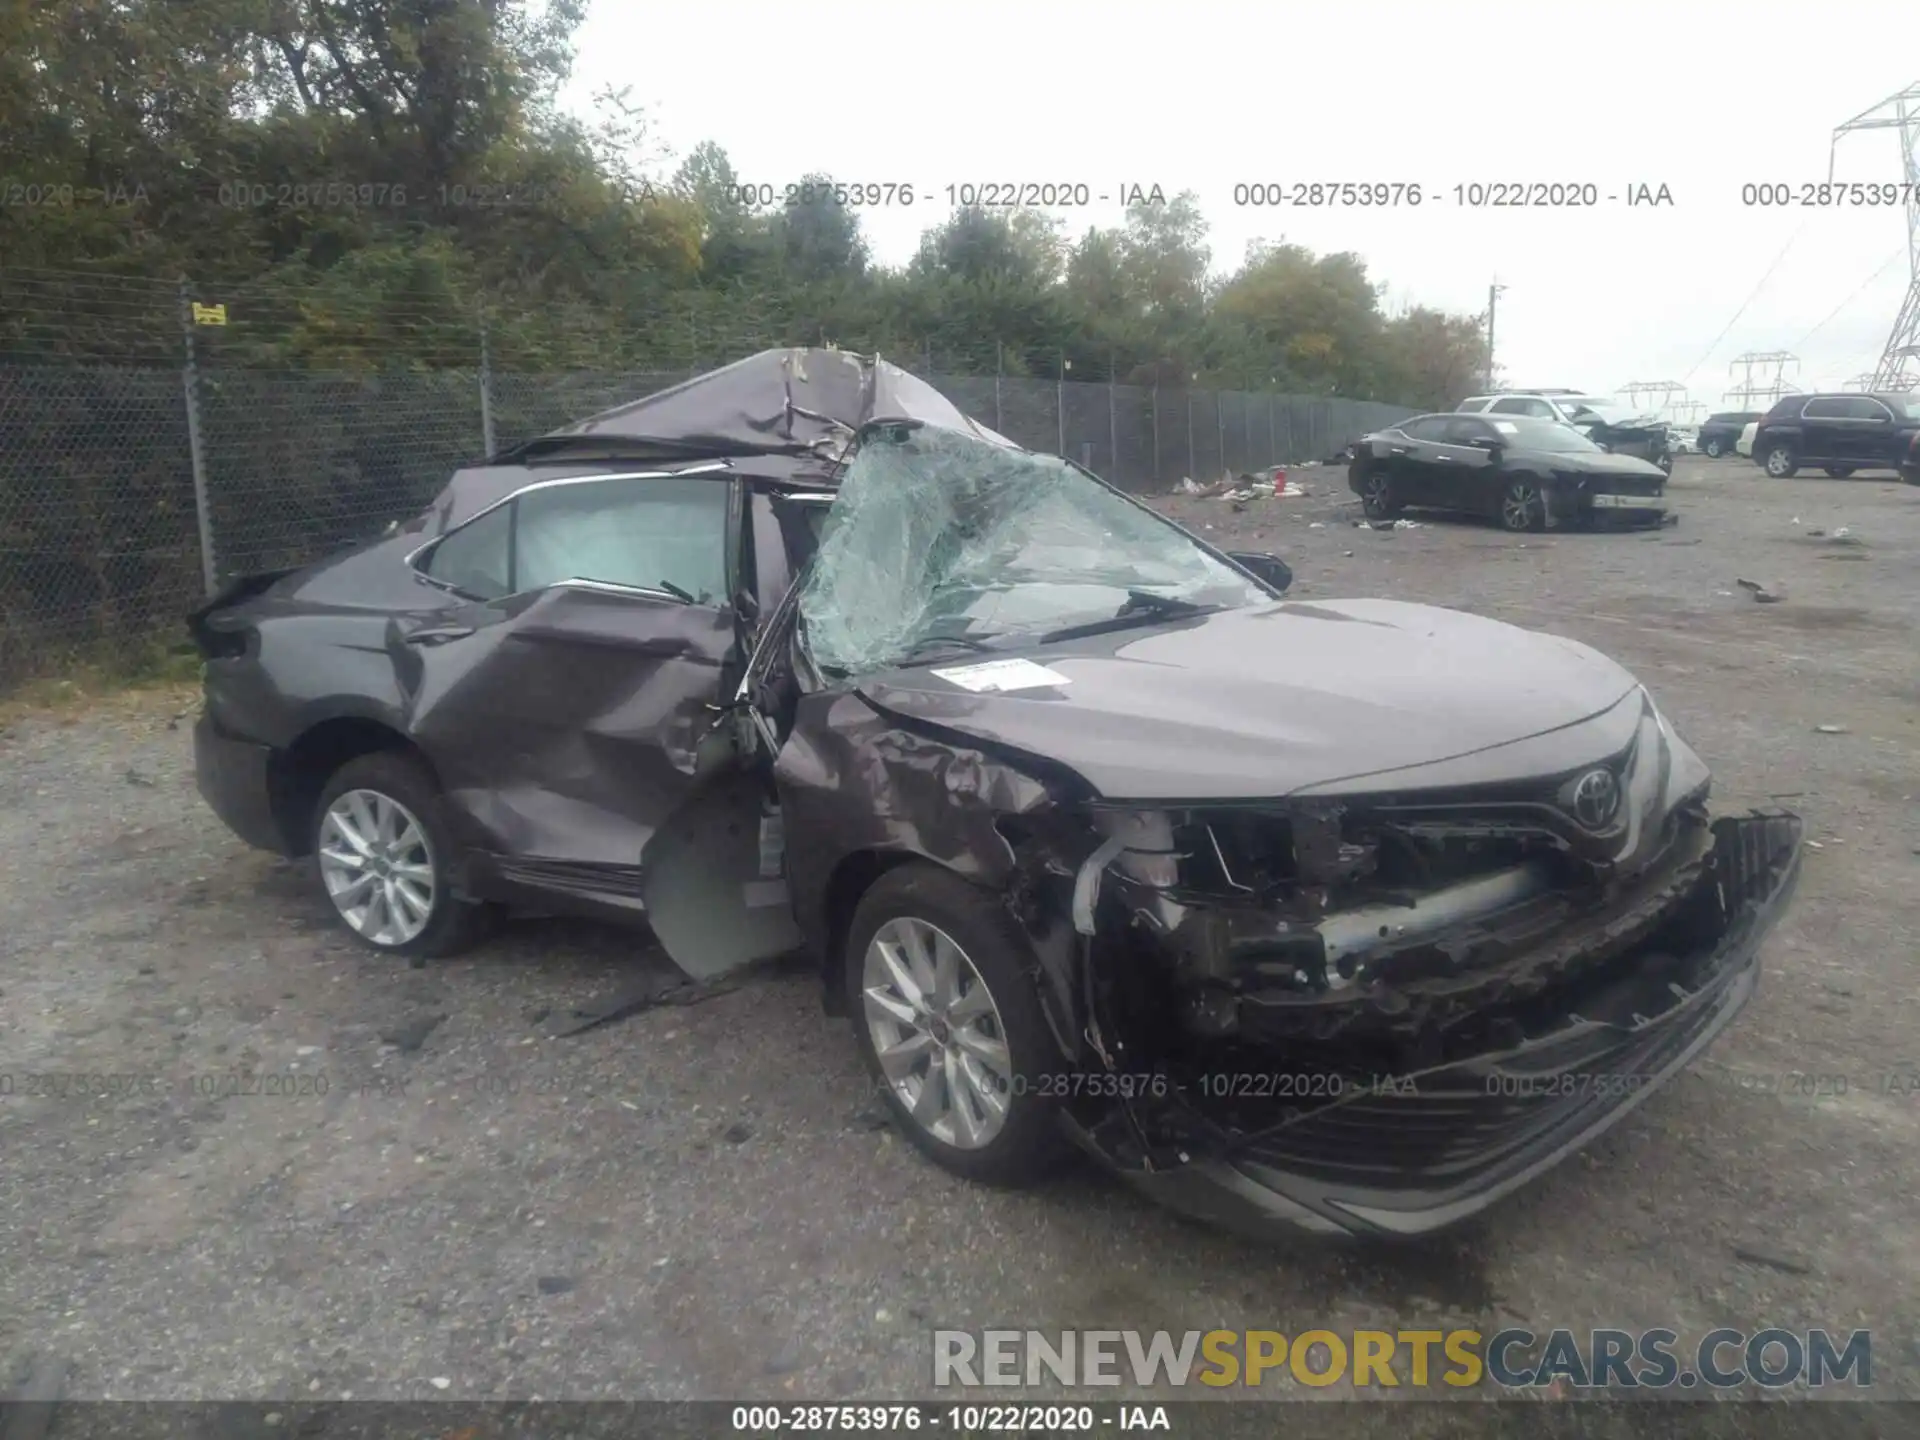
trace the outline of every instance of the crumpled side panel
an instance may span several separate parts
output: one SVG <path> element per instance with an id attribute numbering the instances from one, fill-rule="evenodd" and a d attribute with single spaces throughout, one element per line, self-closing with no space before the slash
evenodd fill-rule
<path id="1" fill-rule="evenodd" d="M 999 817 L 1032 813 L 1053 803 L 1046 785 L 981 752 L 915 734 L 883 717 L 854 695 L 839 693 L 806 697 L 792 734 L 774 766 L 789 836 L 806 837 L 787 851 L 789 880 L 800 926 L 817 949 L 826 943 L 825 900 L 830 879 L 844 857 L 863 850 L 923 854 L 984 885 L 1007 884 L 1015 868 L 1014 854 L 994 822 Z"/>
<path id="2" fill-rule="evenodd" d="M 407 626 L 392 626 L 387 645 L 404 698 L 409 731 L 434 762 L 453 806 L 474 826 L 473 844 L 505 854 L 629 866 L 637 864 L 647 838 L 691 790 L 721 684 L 722 663 L 734 643 L 732 620 L 722 612 L 692 606 L 646 605 L 590 590 L 562 587 L 542 592 L 523 607 L 439 643 L 409 645 Z"/>

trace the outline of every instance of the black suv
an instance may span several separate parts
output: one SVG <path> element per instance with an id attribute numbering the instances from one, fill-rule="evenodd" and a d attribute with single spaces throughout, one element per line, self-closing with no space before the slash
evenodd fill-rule
<path id="1" fill-rule="evenodd" d="M 1716 458 L 1734 451 L 1737 439 L 1746 425 L 1762 419 L 1762 412 L 1719 412 L 1711 415 L 1699 426 L 1697 444 L 1698 451 L 1709 458 Z"/>
<path id="2" fill-rule="evenodd" d="M 1751 456 L 1773 478 L 1789 478 L 1804 466 L 1819 466 L 1830 476 L 1841 478 L 1860 470 L 1899 470 L 1920 424 L 1920 394 L 1842 392 L 1790 396 L 1781 400 L 1759 421 Z"/>

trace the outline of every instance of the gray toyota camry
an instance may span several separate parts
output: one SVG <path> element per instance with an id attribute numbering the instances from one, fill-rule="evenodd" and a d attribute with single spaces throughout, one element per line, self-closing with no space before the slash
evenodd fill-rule
<path id="1" fill-rule="evenodd" d="M 1710 814 L 1708 771 L 1632 675 L 1590 647 L 1468 614 L 1382 599 L 1289 601 L 1283 560 L 1220 552 L 1072 463 L 1013 445 L 885 361 L 828 350 L 780 350 L 742 361 L 459 472 L 424 513 L 368 544 L 300 571 L 240 579 L 190 620 L 207 673 L 195 749 L 202 795 L 243 840 L 309 862 L 316 886 L 348 932 L 383 953 L 444 956 L 479 940 L 506 906 L 578 911 L 639 923 L 696 980 L 782 956 L 810 956 L 906 1136 L 948 1170 L 998 1184 L 1035 1178 L 1074 1143 L 1169 1205 L 1240 1229 L 1411 1236 L 1471 1217 L 1614 1125 L 1712 1041 L 1754 993 L 1761 945 L 1798 879 L 1802 825 L 1787 813 Z"/>

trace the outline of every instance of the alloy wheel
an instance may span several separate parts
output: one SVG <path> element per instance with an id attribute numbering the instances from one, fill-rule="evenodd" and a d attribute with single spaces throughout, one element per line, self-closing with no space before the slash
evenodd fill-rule
<path id="1" fill-rule="evenodd" d="M 1717 440 L 1707 442 L 1704 448 L 1704 454 L 1709 458 L 1718 459 L 1723 453 L 1721 443 Z"/>
<path id="2" fill-rule="evenodd" d="M 1387 476 L 1378 473 L 1368 476 L 1365 486 L 1363 501 L 1367 513 L 1376 518 L 1385 518 L 1392 508 L 1391 482 Z"/>
<path id="3" fill-rule="evenodd" d="M 1768 475 L 1774 478 L 1783 478 L 1790 474 L 1794 466 L 1791 452 L 1783 445 L 1770 450 L 1766 456 L 1765 468 Z"/>
<path id="4" fill-rule="evenodd" d="M 1506 528 L 1513 531 L 1527 531 L 1534 527 L 1536 517 L 1541 510 L 1540 493 L 1532 483 L 1524 481 L 1516 481 L 1509 486 L 1503 499 L 1502 516 Z"/>
<path id="5" fill-rule="evenodd" d="M 433 858 L 424 827 L 412 812 L 388 795 L 373 790 L 357 789 L 342 793 L 325 812 L 320 829 L 318 858 L 325 888 L 341 917 L 358 935 L 378 946 L 400 946 L 418 937 L 433 915 L 437 892 Z"/>
<path id="6" fill-rule="evenodd" d="M 915 1124 L 933 1138 L 959 1149 L 975 1150 L 989 1145 L 1004 1127 L 1013 1096 L 1012 1061 L 998 1006 L 975 964 L 948 934 L 926 921 L 908 916 L 889 920 L 877 930 L 863 957 L 862 978 L 864 1010 L 875 1054 L 887 1081 Z"/>

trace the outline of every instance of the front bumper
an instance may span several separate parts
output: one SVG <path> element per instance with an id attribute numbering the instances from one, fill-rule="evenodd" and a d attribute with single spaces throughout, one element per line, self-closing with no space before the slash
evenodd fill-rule
<path id="1" fill-rule="evenodd" d="M 1759 946 L 1787 904 L 1800 873 L 1803 826 L 1794 816 L 1775 813 L 1717 821 L 1707 866 L 1689 904 L 1690 924 L 1664 928 L 1650 938 L 1634 973 L 1571 996 L 1558 1023 L 1514 1046 L 1408 1075 L 1355 1086 L 1274 1128 L 1154 1168 L 1115 1168 L 1142 1191 L 1169 1207 L 1229 1229 L 1260 1235 L 1308 1232 L 1407 1238 L 1443 1230 L 1470 1218 L 1559 1163 L 1615 1125 L 1713 1041 L 1750 999 L 1759 979 Z M 1679 933 L 1704 938 L 1674 954 L 1664 951 Z M 1082 1131 L 1075 1137 L 1113 1165 L 1112 1157 Z"/>
<path id="2" fill-rule="evenodd" d="M 270 764 L 273 752 L 269 747 L 224 735 L 204 710 L 194 728 L 195 783 L 204 801 L 235 834 L 252 846 L 285 854 L 286 840 L 276 819 L 271 797 Z"/>
<path id="3" fill-rule="evenodd" d="M 1669 507 L 1664 497 L 1658 496 L 1600 493 L 1591 493 L 1586 496 L 1587 508 L 1599 515 L 1636 515 L 1645 516 L 1664 515 Z"/>

